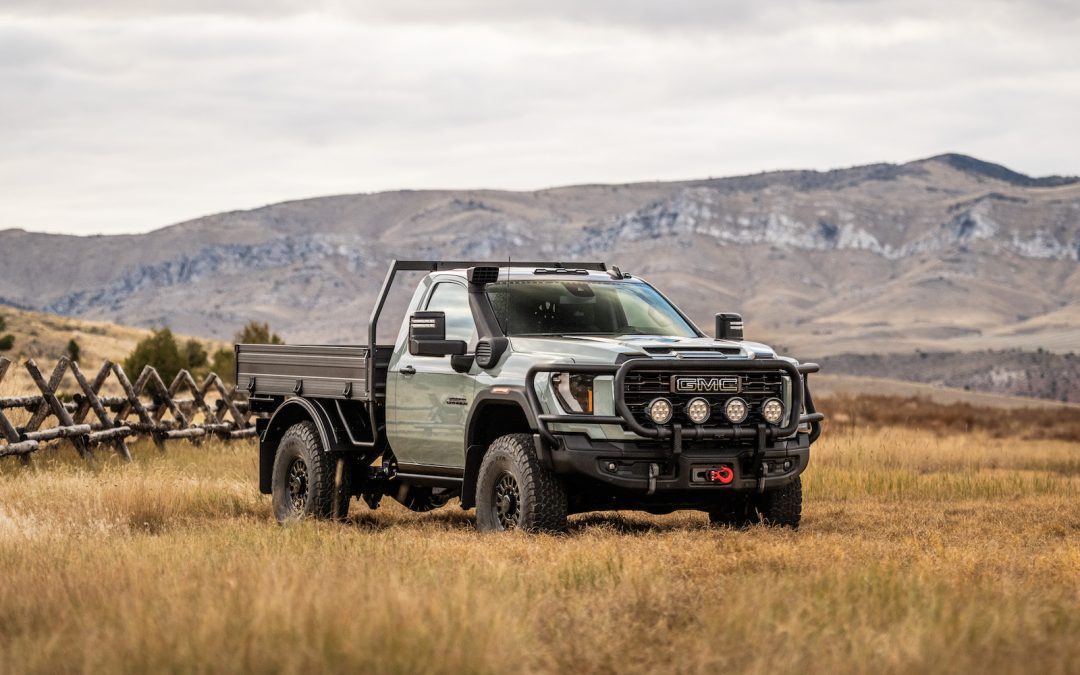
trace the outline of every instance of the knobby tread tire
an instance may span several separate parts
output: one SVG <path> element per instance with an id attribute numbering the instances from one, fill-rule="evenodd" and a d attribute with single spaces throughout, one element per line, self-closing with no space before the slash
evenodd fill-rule
<path id="1" fill-rule="evenodd" d="M 519 434 L 503 435 L 491 443 L 482 461 L 477 480 L 477 527 L 482 531 L 496 531 L 504 529 L 492 515 L 492 505 L 494 482 L 503 471 L 508 471 L 516 478 L 520 493 L 520 514 L 518 528 L 530 532 L 564 532 L 567 527 L 568 503 L 566 491 L 560 478 L 541 464 L 536 454 L 533 438 L 530 434 Z"/>
<path id="2" fill-rule="evenodd" d="M 710 523 L 716 526 L 743 529 L 761 523 L 771 526 L 784 527 L 797 529 L 801 521 L 802 501 L 801 477 L 796 477 L 794 481 L 785 486 L 769 490 L 759 495 L 752 493 L 736 493 L 724 495 L 709 510 Z"/>
<path id="3" fill-rule="evenodd" d="M 760 522 L 760 518 L 754 506 L 751 495 L 744 493 L 736 493 L 723 496 L 709 511 L 709 518 L 712 525 L 719 527 L 725 527 L 737 529 L 745 529 Z"/>
<path id="4" fill-rule="evenodd" d="M 275 484 L 282 479 L 292 461 L 298 454 L 306 463 L 308 471 L 308 494 L 303 514 L 286 513 L 279 503 L 279 485 L 274 486 L 275 515 L 280 522 L 306 517 L 343 520 L 347 517 L 351 495 L 348 483 L 348 472 L 343 469 L 340 484 L 337 486 L 337 460 L 324 450 L 316 427 L 310 420 L 292 425 L 281 438 L 275 458 L 274 473 Z"/>
<path id="5" fill-rule="evenodd" d="M 758 509 L 764 522 L 769 525 L 792 528 L 797 529 L 801 521 L 802 497 L 801 476 L 790 483 L 782 487 L 767 491 L 758 497 Z"/>

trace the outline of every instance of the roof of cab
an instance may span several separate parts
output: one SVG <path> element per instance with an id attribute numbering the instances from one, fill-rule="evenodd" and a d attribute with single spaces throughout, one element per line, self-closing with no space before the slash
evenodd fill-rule
<path id="1" fill-rule="evenodd" d="M 594 281 L 637 281 L 637 279 L 627 275 L 622 278 L 615 277 L 612 273 L 593 270 L 566 268 L 506 267 L 499 267 L 499 280 L 504 282 L 507 278 L 517 281 L 523 280 Z M 431 273 L 433 276 L 442 275 L 449 275 L 465 279 L 468 269 L 461 269 L 443 270 Z"/>

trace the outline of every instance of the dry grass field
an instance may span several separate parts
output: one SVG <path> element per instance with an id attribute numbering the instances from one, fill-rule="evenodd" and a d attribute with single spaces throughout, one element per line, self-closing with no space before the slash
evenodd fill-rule
<path id="1" fill-rule="evenodd" d="M 798 533 L 757 527 L 744 531 L 709 529 L 704 514 L 576 516 L 566 536 L 483 536 L 454 504 L 430 514 L 415 515 L 390 502 L 374 513 L 355 501 L 348 524 L 309 522 L 282 528 L 272 522 L 268 499 L 257 494 L 254 444 L 173 445 L 163 457 L 148 442 L 135 445 L 136 463 L 124 466 L 105 454 L 89 465 L 64 446 L 43 452 L 28 467 L 9 457 L 0 468 L 0 672 L 373 672 L 380 673 L 599 672 L 899 673 L 1014 672 L 1064 673 L 1080 671 L 1080 439 L 1037 439 L 981 429 L 960 433 L 836 423 L 825 433 L 805 477 L 805 519 Z"/>

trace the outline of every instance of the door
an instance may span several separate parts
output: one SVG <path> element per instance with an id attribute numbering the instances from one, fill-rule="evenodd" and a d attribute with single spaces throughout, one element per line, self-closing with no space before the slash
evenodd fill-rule
<path id="1" fill-rule="evenodd" d="M 472 404 L 475 393 L 475 379 L 469 374 L 456 373 L 452 368 L 450 357 L 413 356 L 406 348 L 401 350 L 387 377 L 394 378 L 394 393 L 388 437 L 399 463 L 464 468 L 464 431 L 467 413 Z M 420 308 L 429 311 L 443 311 L 446 317 L 446 339 L 467 341 L 471 352 L 476 343 L 476 330 L 465 285 L 450 281 L 435 283 Z"/>

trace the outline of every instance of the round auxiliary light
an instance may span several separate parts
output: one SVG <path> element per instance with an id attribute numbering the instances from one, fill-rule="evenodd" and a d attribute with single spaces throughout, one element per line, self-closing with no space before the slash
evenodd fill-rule
<path id="1" fill-rule="evenodd" d="M 725 417 L 731 422 L 737 424 L 741 423 L 747 418 L 748 412 L 748 407 L 745 401 L 740 398 L 736 397 L 728 400 L 724 408 Z"/>
<path id="2" fill-rule="evenodd" d="M 709 419 L 711 412 L 711 407 L 709 403 L 706 399 L 698 397 L 691 400 L 686 407 L 686 414 L 693 423 L 698 424 L 702 424 Z"/>
<path id="3" fill-rule="evenodd" d="M 651 420 L 657 424 L 665 424 L 672 418 L 673 410 L 671 402 L 664 398 L 657 398 L 650 403 L 647 407 L 647 412 Z"/>
<path id="4" fill-rule="evenodd" d="M 784 413 L 784 407 L 782 402 L 778 399 L 774 398 L 770 398 L 763 403 L 762 408 L 762 415 L 766 422 L 774 425 L 779 424 L 783 417 Z"/>

